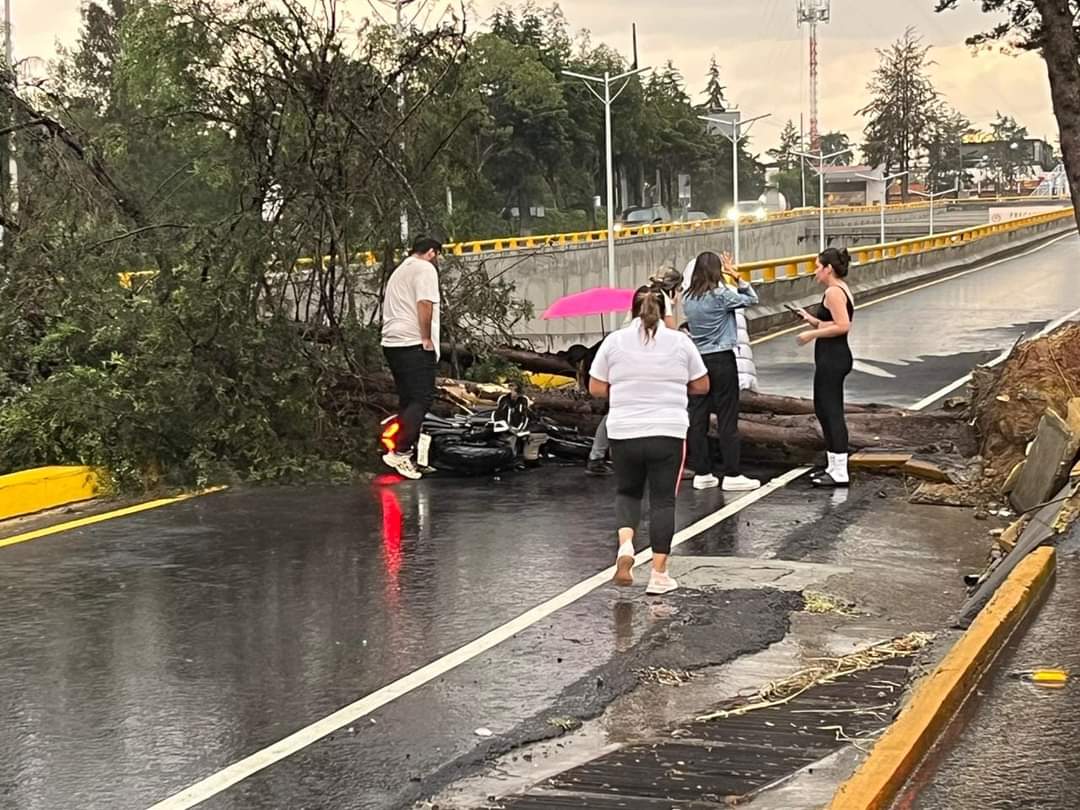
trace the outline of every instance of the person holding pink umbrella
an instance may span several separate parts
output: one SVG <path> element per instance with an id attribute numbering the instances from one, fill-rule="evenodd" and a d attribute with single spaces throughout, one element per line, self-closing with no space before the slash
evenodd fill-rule
<path id="1" fill-rule="evenodd" d="M 614 461 L 617 491 L 615 508 L 618 542 L 614 583 L 623 586 L 633 585 L 634 541 L 640 522 L 644 494 L 648 486 L 652 570 L 646 593 L 655 596 L 673 591 L 679 586 L 666 570 L 675 528 L 675 499 L 685 453 L 685 443 L 688 426 L 688 395 L 703 395 L 709 391 L 708 370 L 689 336 L 663 323 L 663 292 L 647 287 L 638 291 L 634 298 L 631 323 L 606 337 L 591 367 L 589 389 L 594 396 L 609 398 L 607 429 Z"/>
<path id="2" fill-rule="evenodd" d="M 599 477 L 610 475 L 613 471 L 606 460 L 610 450 L 610 445 L 607 429 L 608 414 L 606 410 L 595 432 L 592 445 L 586 467 L 586 474 L 590 476 Z M 674 316 L 676 292 L 661 297 L 664 324 L 671 329 L 676 329 Z M 647 284 L 634 291 L 635 298 L 651 291 L 652 287 Z M 628 325 L 634 316 L 632 306 L 625 323 Z"/>

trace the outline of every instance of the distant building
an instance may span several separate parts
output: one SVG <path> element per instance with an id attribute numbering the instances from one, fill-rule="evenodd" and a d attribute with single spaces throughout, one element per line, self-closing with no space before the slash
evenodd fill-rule
<path id="1" fill-rule="evenodd" d="M 881 200 L 884 184 L 884 167 L 873 168 L 865 165 L 856 166 L 824 166 L 824 190 L 826 206 L 838 206 L 851 205 L 860 206 L 876 204 Z"/>

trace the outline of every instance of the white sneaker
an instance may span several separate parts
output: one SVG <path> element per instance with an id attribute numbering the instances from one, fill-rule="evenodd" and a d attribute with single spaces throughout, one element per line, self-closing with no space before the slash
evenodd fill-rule
<path id="1" fill-rule="evenodd" d="M 761 487 L 761 481 L 740 475 L 738 476 L 724 476 L 722 487 L 724 491 L 733 492 L 752 491 Z"/>
<path id="2" fill-rule="evenodd" d="M 613 580 L 614 584 L 625 587 L 633 585 L 633 568 L 636 561 L 632 544 L 624 544 L 619 547 L 616 564 L 616 570 Z"/>
<path id="3" fill-rule="evenodd" d="M 412 480 L 420 479 L 422 475 L 415 465 L 410 455 L 401 454 L 394 452 L 383 455 L 382 459 L 385 464 L 393 469 L 400 475 L 405 478 Z"/>
<path id="4" fill-rule="evenodd" d="M 693 488 L 697 490 L 704 490 L 718 487 L 720 484 L 720 480 L 714 475 L 710 474 L 708 475 L 698 475 L 694 477 L 693 484 Z"/>
<path id="5" fill-rule="evenodd" d="M 662 595 L 673 591 L 678 588 L 678 584 L 675 579 L 666 573 L 661 573 L 653 570 L 646 591 L 646 595 Z"/>

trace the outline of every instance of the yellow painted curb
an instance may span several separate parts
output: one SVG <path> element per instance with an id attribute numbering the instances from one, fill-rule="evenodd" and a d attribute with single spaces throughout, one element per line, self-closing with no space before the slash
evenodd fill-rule
<path id="1" fill-rule="evenodd" d="M 99 489 L 99 477 L 92 468 L 84 466 L 48 466 L 0 476 L 0 520 L 33 513 L 94 498 Z"/>
<path id="2" fill-rule="evenodd" d="M 1038 548 L 1019 564 L 932 674 L 918 686 L 911 700 L 851 779 L 842 785 L 829 806 L 829 810 L 878 810 L 889 806 L 1003 646 L 1052 578 L 1055 564 L 1054 548 Z"/>

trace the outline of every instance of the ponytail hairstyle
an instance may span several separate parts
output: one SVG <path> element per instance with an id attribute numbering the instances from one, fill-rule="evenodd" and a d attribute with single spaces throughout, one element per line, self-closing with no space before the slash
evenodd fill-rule
<path id="1" fill-rule="evenodd" d="M 645 343 L 654 340 L 663 311 L 660 297 L 663 293 L 646 284 L 636 290 L 632 305 L 631 316 L 636 319 L 640 317 L 645 335 Z"/>
<path id="2" fill-rule="evenodd" d="M 830 267 L 837 278 L 844 278 L 848 275 L 851 259 L 849 252 L 846 248 L 840 249 L 829 247 L 819 255 L 818 260 L 823 267 Z"/>

